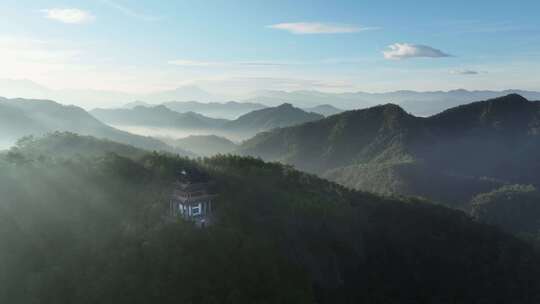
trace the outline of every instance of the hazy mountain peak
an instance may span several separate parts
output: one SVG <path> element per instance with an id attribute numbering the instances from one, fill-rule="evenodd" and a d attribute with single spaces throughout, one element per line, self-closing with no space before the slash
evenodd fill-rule
<path id="1" fill-rule="evenodd" d="M 148 107 L 152 106 L 152 105 L 143 101 L 137 100 L 135 100 L 135 101 L 127 103 L 121 107 L 124 108 L 133 108 L 137 106 L 143 106 Z"/>
<path id="2" fill-rule="evenodd" d="M 383 104 L 375 106 L 368 108 L 344 112 L 339 115 L 350 115 L 350 113 L 354 113 L 356 118 L 357 115 L 366 115 L 375 116 L 379 119 L 384 119 L 390 117 L 408 117 L 406 116 L 414 117 L 414 116 L 405 111 L 402 107 L 396 104 L 390 103 L 386 103 L 388 104 Z"/>
<path id="3" fill-rule="evenodd" d="M 310 121 L 318 120 L 324 118 L 322 115 L 308 112 L 296 107 L 289 103 L 284 103 L 278 106 L 266 108 L 250 112 L 227 124 L 227 127 L 231 129 L 241 129 L 254 131 L 267 130 L 280 127 L 285 127 L 299 124 Z"/>
<path id="4" fill-rule="evenodd" d="M 188 116 L 196 117 L 207 118 L 207 117 L 199 113 L 192 111 L 187 111 L 189 112 L 181 113 L 182 114 Z"/>
<path id="5" fill-rule="evenodd" d="M 522 96 L 516 93 L 512 93 L 507 95 L 490 99 L 475 102 L 448 109 L 433 117 L 437 117 L 447 115 L 453 113 L 471 113 L 481 111 L 486 115 L 486 111 L 490 112 L 497 111 L 510 111 L 512 112 L 521 110 L 525 106 L 529 106 L 535 104 Z"/>
<path id="6" fill-rule="evenodd" d="M 295 107 L 290 103 L 284 103 L 280 105 L 276 108 L 283 109 L 291 109 Z"/>
<path id="7" fill-rule="evenodd" d="M 392 103 L 389 103 L 379 106 L 384 109 L 387 112 L 406 113 L 407 113 L 402 107 L 396 104 Z"/>
<path id="8" fill-rule="evenodd" d="M 531 102 L 521 95 L 516 93 L 512 93 L 507 95 L 492 99 L 492 102 L 497 103 L 509 103 L 507 102 L 514 103 L 529 103 Z"/>
<path id="9" fill-rule="evenodd" d="M 169 108 L 164 105 L 156 105 L 158 106 L 153 106 L 153 108 L 158 110 L 165 111 L 172 111 Z"/>
<path id="10" fill-rule="evenodd" d="M 188 102 L 166 102 L 164 105 L 176 112 L 183 113 L 192 111 L 204 115 L 208 117 L 234 119 L 244 114 L 251 112 L 251 111 L 266 108 L 265 105 L 258 103 L 254 103 L 230 101 L 225 103 L 211 102 L 207 103 L 192 101 Z"/>
<path id="11" fill-rule="evenodd" d="M 315 107 L 304 108 L 305 111 L 320 114 L 324 116 L 329 116 L 337 114 L 343 112 L 343 110 L 335 107 L 335 106 L 328 104 L 320 104 L 322 105 L 313 106 Z"/>

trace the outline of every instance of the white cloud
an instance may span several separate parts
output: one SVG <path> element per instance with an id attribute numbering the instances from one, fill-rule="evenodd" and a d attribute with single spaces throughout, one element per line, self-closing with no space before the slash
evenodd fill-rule
<path id="1" fill-rule="evenodd" d="M 461 69 L 463 70 L 451 70 L 450 73 L 456 75 L 476 75 L 480 74 L 480 72 L 475 70 L 465 69 Z"/>
<path id="2" fill-rule="evenodd" d="M 46 18 L 57 21 L 70 24 L 77 24 L 86 23 L 94 20 L 96 18 L 92 14 L 86 11 L 74 8 L 60 9 L 62 8 L 53 8 L 51 9 L 46 9 L 42 10 Z"/>
<path id="3" fill-rule="evenodd" d="M 393 60 L 397 60 L 413 58 L 422 57 L 437 58 L 446 57 L 450 57 L 450 55 L 442 51 L 429 46 L 423 45 L 418 45 L 406 43 L 396 43 L 388 46 L 389 50 L 383 51 L 384 58 Z"/>
<path id="4" fill-rule="evenodd" d="M 121 12 L 123 14 L 127 16 L 145 21 L 155 21 L 161 18 L 149 15 L 143 14 L 142 14 L 134 10 L 115 1 L 109 0 L 101 0 L 101 4 L 102 3 Z"/>
<path id="5" fill-rule="evenodd" d="M 327 23 L 311 22 L 298 22 L 296 23 L 283 23 L 275 24 L 267 26 L 269 28 L 287 31 L 294 34 L 327 34 L 350 33 L 355 33 L 363 31 L 374 30 L 379 29 L 376 27 L 362 27 L 354 25 L 340 24 Z"/>

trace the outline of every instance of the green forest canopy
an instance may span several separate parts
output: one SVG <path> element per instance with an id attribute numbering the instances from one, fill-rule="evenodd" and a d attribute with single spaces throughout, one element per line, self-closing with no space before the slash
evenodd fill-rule
<path id="1" fill-rule="evenodd" d="M 0 237 L 3 241 L 0 256 L 0 303 L 190 303 L 431 303 L 532 303 L 540 301 L 540 258 L 531 246 L 491 227 L 476 223 L 462 212 L 416 200 L 398 200 L 350 190 L 286 166 L 250 158 L 231 156 L 218 156 L 197 161 L 158 153 L 147 153 L 130 158 L 112 152 L 85 155 L 83 150 L 75 156 L 57 156 L 49 150 L 42 156 L 35 150 L 29 153 L 21 146 L 0 157 Z M 173 181 L 180 169 L 204 171 L 211 175 L 219 189 L 216 224 L 206 229 L 198 229 L 183 221 L 169 221 L 164 219 Z"/>

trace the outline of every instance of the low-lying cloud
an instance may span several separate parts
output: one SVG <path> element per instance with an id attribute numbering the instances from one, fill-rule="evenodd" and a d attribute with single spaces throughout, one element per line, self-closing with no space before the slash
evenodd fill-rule
<path id="1" fill-rule="evenodd" d="M 438 49 L 428 46 L 424 45 L 420 45 L 405 43 L 396 43 L 388 46 L 389 50 L 383 51 L 384 58 L 391 60 L 400 60 L 405 59 L 425 57 L 430 58 L 435 58 L 450 57 L 450 55 Z"/>

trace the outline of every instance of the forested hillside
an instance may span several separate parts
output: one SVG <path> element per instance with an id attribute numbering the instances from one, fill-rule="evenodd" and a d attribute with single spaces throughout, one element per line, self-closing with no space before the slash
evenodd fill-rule
<path id="1" fill-rule="evenodd" d="M 260 110 L 256 110 L 241 116 L 235 120 L 231 121 L 224 126 L 228 130 L 253 133 L 254 134 L 260 131 L 264 131 L 278 128 L 292 126 L 311 121 L 315 121 L 325 117 L 319 114 L 306 112 L 303 110 L 295 107 L 290 104 L 285 103 L 278 106 L 270 108 L 265 108 Z"/>
<path id="2" fill-rule="evenodd" d="M 517 234 L 540 242 L 540 193 L 533 185 L 507 185 L 487 193 L 480 194 L 474 197 L 472 201 L 472 216 L 482 222 L 498 226 L 509 232 Z"/>
<path id="3" fill-rule="evenodd" d="M 470 211 L 470 199 L 477 194 L 491 191 L 506 184 L 540 184 L 540 105 L 516 94 L 457 107 L 428 118 L 416 117 L 406 112 L 397 105 L 388 104 L 362 110 L 344 112 L 322 120 L 260 134 L 244 143 L 238 153 L 246 155 L 259 156 L 267 160 L 278 160 L 309 172 L 315 173 L 352 188 L 390 194 L 417 195 Z"/>
<path id="4" fill-rule="evenodd" d="M 63 146 L 45 141 L 59 142 L 57 137 L 37 139 L 40 144 L 24 144 L 0 156 L 0 237 L 3 241 L 0 255 L 0 303 L 15 303 L 337 303 L 535 303 L 540 301 L 540 256 L 529 245 L 491 227 L 476 223 L 462 212 L 416 200 L 402 201 L 350 190 L 286 166 L 243 157 L 221 156 L 197 161 L 155 153 L 119 156 L 106 148 L 102 154 L 81 149 L 80 153 L 53 153 L 54 149 L 63 150 Z M 181 170 L 206 172 L 216 183 L 219 195 L 216 201 L 216 223 L 201 230 L 181 220 L 172 221 L 165 218 L 173 182 Z"/>

